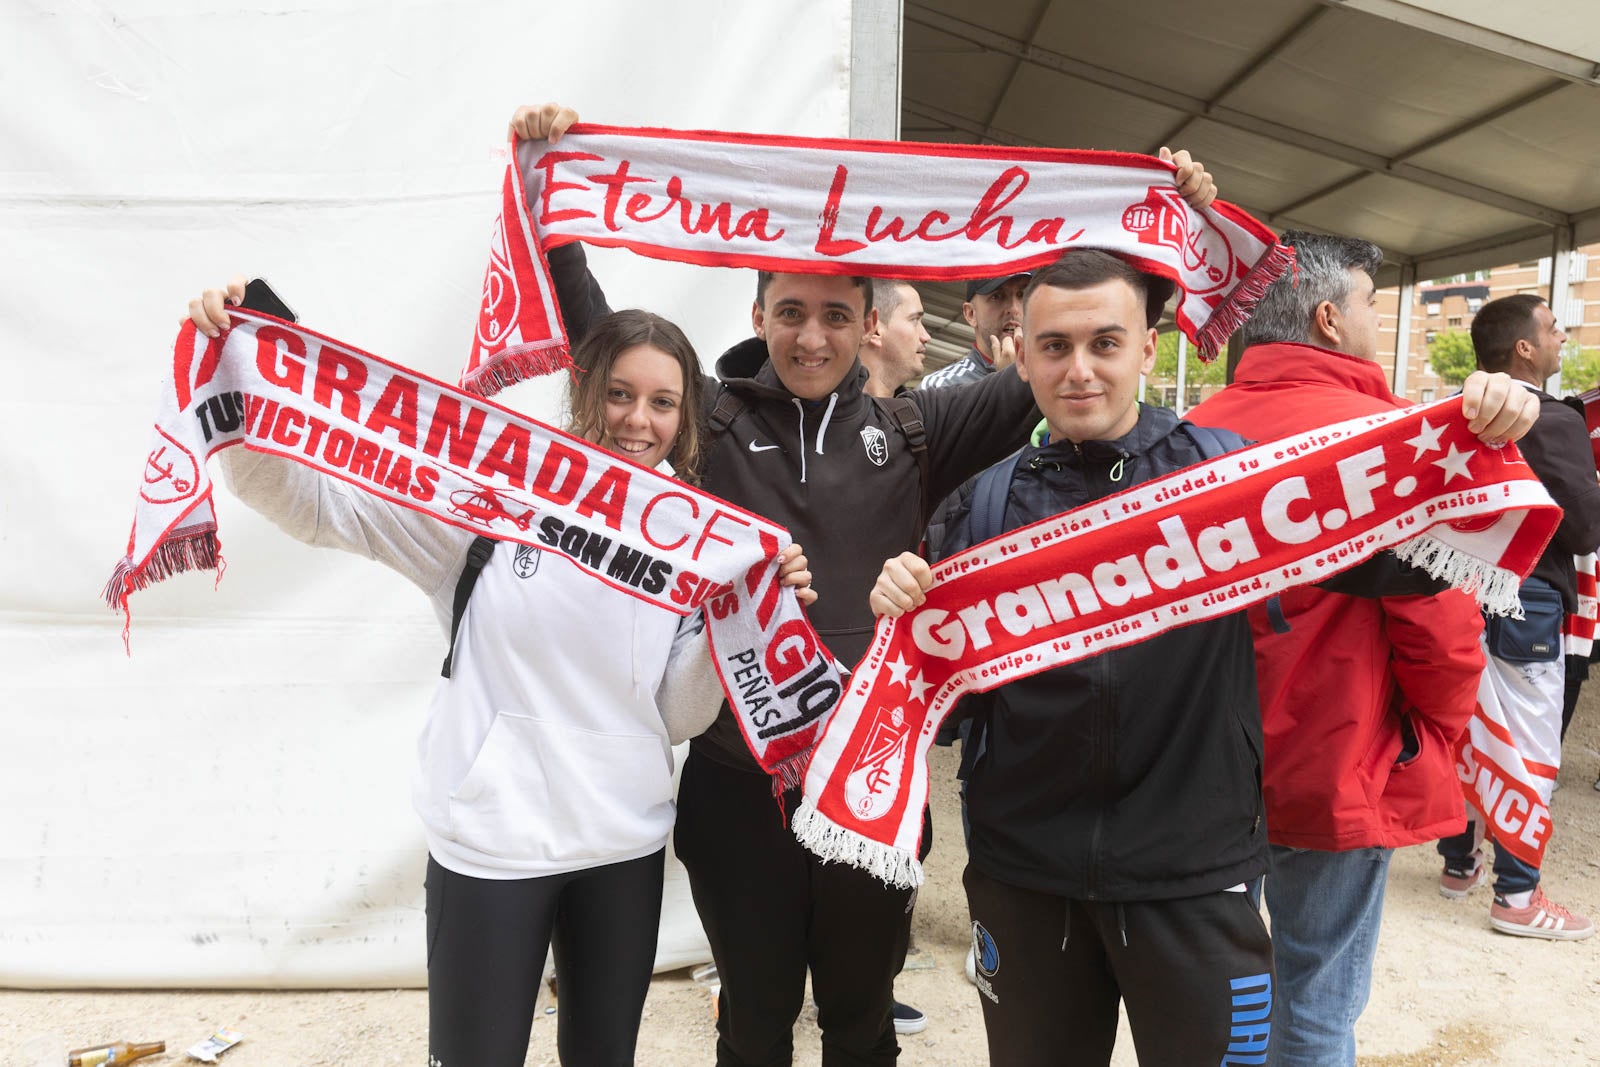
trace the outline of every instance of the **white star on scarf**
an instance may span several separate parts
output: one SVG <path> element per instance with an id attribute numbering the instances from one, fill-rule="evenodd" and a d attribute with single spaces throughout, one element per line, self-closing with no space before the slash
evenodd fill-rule
<path id="1" fill-rule="evenodd" d="M 1440 440 L 1444 427 L 1432 427 L 1425 418 L 1421 423 L 1421 430 L 1417 436 L 1407 439 L 1404 443 L 1412 446 L 1416 449 L 1413 461 L 1420 460 L 1425 453 L 1440 450 Z"/>
<path id="2" fill-rule="evenodd" d="M 1469 460 L 1475 455 L 1475 451 L 1460 452 L 1452 442 L 1447 454 L 1442 458 L 1432 463 L 1445 472 L 1444 484 L 1448 485 L 1454 477 L 1459 475 L 1471 481 L 1472 477 L 1468 464 Z"/>
<path id="3" fill-rule="evenodd" d="M 927 691 L 932 688 L 931 684 L 924 681 L 920 671 L 909 679 L 907 683 L 912 699 L 925 704 Z"/>
<path id="4" fill-rule="evenodd" d="M 909 686 L 910 684 L 908 678 L 910 667 L 901 654 L 897 654 L 896 659 L 885 664 L 891 673 L 891 682 Z"/>

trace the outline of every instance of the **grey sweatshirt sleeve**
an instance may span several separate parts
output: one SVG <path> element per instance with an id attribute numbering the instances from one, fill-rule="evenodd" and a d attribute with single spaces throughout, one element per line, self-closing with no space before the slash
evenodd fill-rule
<path id="1" fill-rule="evenodd" d="M 657 703 L 671 743 L 675 746 L 703 733 L 715 719 L 724 697 L 709 645 L 702 612 L 697 611 L 681 620 L 675 637 L 665 673 L 657 692 Z"/>
<path id="2" fill-rule="evenodd" d="M 474 535 L 423 514 L 389 502 L 288 459 L 236 447 L 225 450 L 218 458 L 226 486 L 244 503 L 265 517 L 294 539 L 313 546 L 336 548 L 382 563 L 406 577 L 431 598 L 443 624 L 448 626 L 456 576 L 460 573 Z"/>

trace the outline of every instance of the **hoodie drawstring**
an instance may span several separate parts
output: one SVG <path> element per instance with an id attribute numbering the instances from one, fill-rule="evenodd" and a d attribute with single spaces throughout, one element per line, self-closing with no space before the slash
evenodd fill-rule
<path id="1" fill-rule="evenodd" d="M 1126 453 L 1121 454 L 1111 470 L 1109 475 L 1110 479 L 1113 483 L 1120 482 L 1122 476 L 1124 471 L 1124 464 L 1127 457 Z"/>
<path id="2" fill-rule="evenodd" d="M 838 398 L 837 392 L 830 394 L 829 402 L 820 423 L 816 438 L 815 447 L 816 453 L 820 455 L 824 454 L 823 445 L 824 434 L 833 414 Z"/>
<path id="3" fill-rule="evenodd" d="M 796 397 L 792 399 L 797 411 L 798 421 L 798 434 L 800 442 L 799 451 L 802 465 L 800 482 L 805 485 L 807 479 L 806 456 L 804 438 L 804 407 L 803 402 L 800 398 Z"/>
<path id="4" fill-rule="evenodd" d="M 819 455 L 824 455 L 823 442 L 825 433 L 838 400 L 838 392 L 833 392 L 830 396 L 829 401 L 821 420 L 815 441 L 815 452 Z M 804 402 L 796 396 L 793 400 L 799 419 L 800 454 L 802 466 L 800 482 L 804 484 L 807 480 L 807 472 L 804 433 L 804 417 L 805 411 Z"/>
<path id="5" fill-rule="evenodd" d="M 1116 909 L 1122 944 L 1125 949 L 1128 945 L 1124 906 L 1122 903 L 1117 903 Z"/>

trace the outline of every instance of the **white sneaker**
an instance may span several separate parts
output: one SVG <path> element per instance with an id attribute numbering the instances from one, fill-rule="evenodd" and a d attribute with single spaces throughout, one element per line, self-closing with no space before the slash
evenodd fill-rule
<path id="1" fill-rule="evenodd" d="M 897 1034 L 906 1035 L 915 1034 L 926 1030 L 928 1023 L 924 1013 L 915 1008 L 895 1000 L 892 1004 L 892 1013 L 894 1029 Z"/>

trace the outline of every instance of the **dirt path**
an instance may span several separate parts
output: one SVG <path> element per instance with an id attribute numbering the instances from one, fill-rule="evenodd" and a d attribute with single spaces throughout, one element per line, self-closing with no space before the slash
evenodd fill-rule
<path id="1" fill-rule="evenodd" d="M 1494 1064 L 1589 1067 L 1600 1062 L 1600 937 L 1573 944 L 1504 937 L 1488 929 L 1486 889 L 1461 902 L 1444 901 L 1436 892 L 1438 864 L 1430 846 L 1401 851 L 1392 865 L 1384 924 L 1370 1005 L 1360 1024 L 1361 1064 L 1368 1067 Z M 426 1062 L 426 996 L 422 991 L 226 992 L 204 990 L 143 992 L 0 992 L 0 1063 L 12 1064 L 24 1040 L 47 1030 L 72 1041 L 166 1039 L 173 1053 L 146 1061 L 152 1065 L 183 1062 L 180 1051 L 223 1024 L 235 1024 L 248 1038 L 223 1058 L 226 1067 L 294 1067 L 359 1063 L 416 1067 Z M 905 1067 L 983 1063 L 986 1049 L 976 993 L 961 974 L 968 929 L 959 877 L 964 862 L 954 790 L 948 785 L 934 791 L 936 839 L 914 921 L 916 953 L 896 987 L 900 998 L 926 1011 L 931 1022 L 926 1032 L 902 1040 Z M 1600 687 L 1599 683 L 1589 686 L 1570 737 L 1553 810 L 1556 831 L 1545 866 L 1545 885 L 1553 898 L 1591 916 L 1600 916 L 1600 793 L 1591 788 L 1600 765 Z M 714 1034 L 708 994 L 683 972 L 657 976 L 642 1023 L 639 1064 L 678 1067 L 710 1063 Z M 553 1016 L 536 1022 L 528 1064 L 556 1064 Z M 808 1014 L 796 1027 L 797 1067 L 820 1064 L 816 1026 Z M 953 782 L 954 753 L 936 749 L 933 781 Z M 1125 1032 L 1114 1062 L 1121 1067 L 1137 1063 Z"/>

